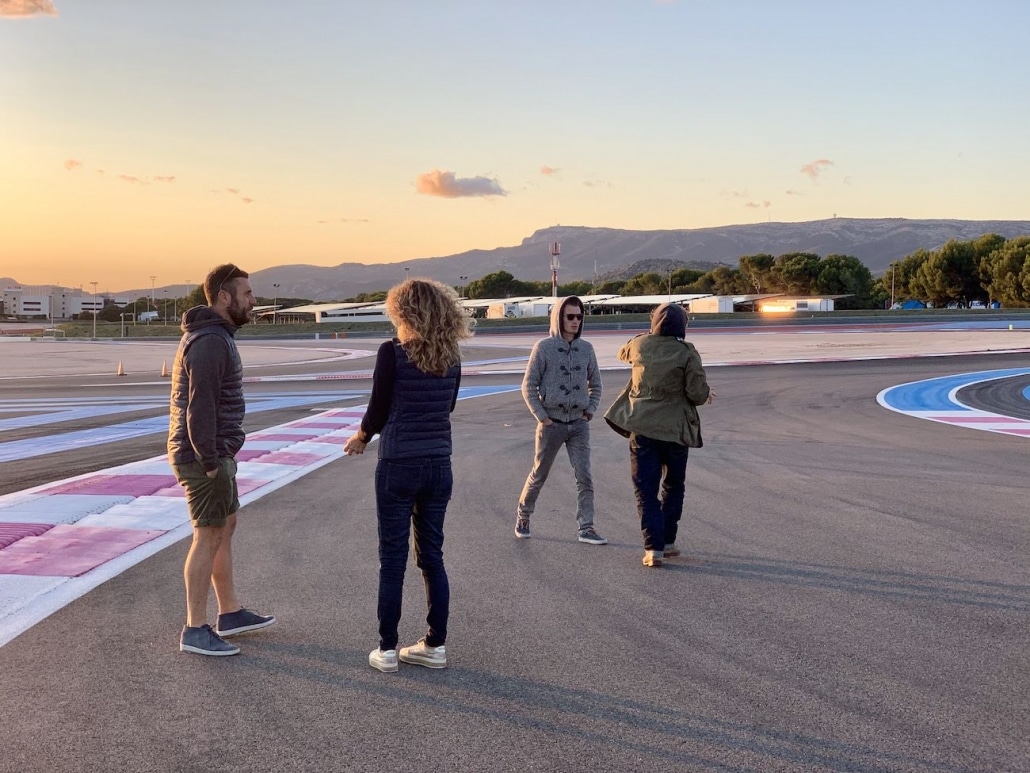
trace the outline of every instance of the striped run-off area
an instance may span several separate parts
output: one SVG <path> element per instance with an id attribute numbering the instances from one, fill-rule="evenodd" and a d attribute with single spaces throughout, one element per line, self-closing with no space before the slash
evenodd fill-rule
<path id="1" fill-rule="evenodd" d="M 0 497 L 0 647 L 62 606 L 149 556 L 192 533 L 184 496 L 164 455 L 52 483 Z M 250 434 L 237 457 L 241 507 L 343 456 L 343 446 L 360 425 L 365 405 L 327 411 Z M 518 386 L 462 388 L 459 400 L 510 391 Z"/>
<path id="2" fill-rule="evenodd" d="M 973 385 L 1015 377 L 1030 375 L 1030 368 L 1016 368 L 951 375 L 893 386 L 883 390 L 877 396 L 878 403 L 885 408 L 917 418 L 965 428 L 1017 436 L 1030 437 L 1030 421 L 1022 418 L 996 413 L 967 405 L 960 401 L 959 394 L 961 390 Z"/>

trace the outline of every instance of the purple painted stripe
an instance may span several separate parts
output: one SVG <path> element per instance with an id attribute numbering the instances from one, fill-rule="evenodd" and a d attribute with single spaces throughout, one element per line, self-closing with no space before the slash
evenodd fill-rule
<path id="1" fill-rule="evenodd" d="M 993 424 L 1010 423 L 1018 425 L 1027 423 L 1026 421 L 1015 417 L 995 416 L 977 416 L 973 417 L 944 415 L 946 416 L 927 416 L 927 418 L 932 420 L 956 424 Z"/>
<path id="2" fill-rule="evenodd" d="M 152 495 L 177 483 L 174 475 L 98 475 L 86 479 L 70 482 L 47 490 L 47 495 L 62 494 L 122 495 L 136 497 Z"/>
<path id="3" fill-rule="evenodd" d="M 301 467 L 321 461 L 325 457 L 318 454 L 296 452 L 280 451 L 267 454 L 261 459 L 261 463 L 290 465 Z"/>
<path id="4" fill-rule="evenodd" d="M 247 461 L 252 461 L 270 453 L 268 450 L 256 449 L 251 450 L 243 449 L 236 453 L 236 459 L 238 462 Z"/>
<path id="5" fill-rule="evenodd" d="M 345 429 L 354 425 L 350 422 L 300 422 L 289 425 L 292 427 L 307 429 L 331 429 L 329 430 Z"/>
<path id="6" fill-rule="evenodd" d="M 156 530 L 118 529 L 79 526 L 63 524 L 54 527 L 41 535 L 25 537 L 0 551 L 0 574 L 76 577 L 147 542 L 165 532 Z"/>
<path id="7" fill-rule="evenodd" d="M 318 437 L 320 433 L 299 433 L 281 434 L 272 433 L 268 434 L 256 434 L 251 436 L 251 440 L 270 441 L 289 441 L 298 442 L 312 439 Z"/>
<path id="8" fill-rule="evenodd" d="M 23 538 L 33 536 L 37 536 L 53 528 L 53 524 L 21 523 L 0 523 L 0 550 Z"/>
<path id="9" fill-rule="evenodd" d="M 341 445 L 346 444 L 350 438 L 349 436 L 330 436 L 326 435 L 310 441 L 308 442 Z"/>

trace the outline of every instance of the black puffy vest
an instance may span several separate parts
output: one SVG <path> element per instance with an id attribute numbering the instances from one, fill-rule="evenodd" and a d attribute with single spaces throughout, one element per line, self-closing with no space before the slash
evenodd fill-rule
<path id="1" fill-rule="evenodd" d="M 450 414 L 457 376 L 460 372 L 460 365 L 453 365 L 443 377 L 425 373 L 411 362 L 401 344 L 394 342 L 396 365 L 395 379 L 388 420 L 380 435 L 379 458 L 389 460 L 439 458 L 449 457 L 452 451 Z"/>

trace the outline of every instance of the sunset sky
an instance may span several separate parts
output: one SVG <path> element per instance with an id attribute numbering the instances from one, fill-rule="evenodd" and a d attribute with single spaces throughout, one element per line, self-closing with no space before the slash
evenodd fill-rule
<path id="1" fill-rule="evenodd" d="M 235 261 L 251 271 L 275 265 L 393 262 L 517 244 L 535 230 L 557 224 L 639 229 L 666 229 L 846 217 L 1030 219 L 1030 65 L 1026 45 L 1030 3 L 1005 1 L 530 0 L 0 0 L 0 273 L 26 284 L 99 285 L 109 291 L 198 281 L 216 262 Z"/>

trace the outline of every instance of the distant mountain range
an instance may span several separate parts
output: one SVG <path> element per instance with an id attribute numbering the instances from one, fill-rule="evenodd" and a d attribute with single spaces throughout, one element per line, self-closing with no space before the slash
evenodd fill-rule
<path id="1" fill-rule="evenodd" d="M 642 231 L 576 226 L 557 226 L 540 229 L 516 246 L 465 252 L 449 256 L 417 259 L 387 264 L 344 263 L 333 267 L 300 264 L 284 265 L 251 272 L 251 282 L 257 296 L 336 300 L 371 291 L 384 290 L 409 276 L 428 276 L 456 287 L 501 269 L 521 280 L 550 280 L 550 244 L 560 243 L 559 282 L 596 279 L 627 275 L 641 271 L 680 266 L 709 267 L 719 264 L 736 266 L 740 256 L 759 253 L 811 252 L 819 255 L 842 254 L 858 257 L 875 274 L 882 273 L 893 262 L 921 248 L 933 250 L 953 239 L 967 241 L 992 232 L 1008 238 L 1030 234 L 1030 221 L 911 220 L 898 218 L 876 219 L 835 218 L 826 220 L 794 223 L 767 223 L 678 230 Z M 118 292 L 119 297 L 150 295 L 150 287 Z"/>

